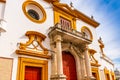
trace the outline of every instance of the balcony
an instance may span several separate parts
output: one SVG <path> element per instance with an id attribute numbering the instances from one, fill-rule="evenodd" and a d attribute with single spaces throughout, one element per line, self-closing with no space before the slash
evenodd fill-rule
<path id="1" fill-rule="evenodd" d="M 50 27 L 48 35 L 50 36 L 48 37 L 53 37 L 57 35 L 61 35 L 62 37 L 63 42 L 70 42 L 76 44 L 82 44 L 80 43 L 90 44 L 92 41 L 86 37 L 88 36 L 85 35 L 85 33 L 82 33 L 76 30 L 73 30 L 70 26 L 64 27 L 66 26 L 60 26 L 62 25 L 58 23 L 52 27 Z"/>

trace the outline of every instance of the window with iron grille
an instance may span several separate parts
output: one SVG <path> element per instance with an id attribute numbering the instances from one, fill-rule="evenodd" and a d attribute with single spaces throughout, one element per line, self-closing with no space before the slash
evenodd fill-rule
<path id="1" fill-rule="evenodd" d="M 62 17 L 60 17 L 60 23 L 63 29 L 67 30 L 71 30 L 72 29 L 71 25 L 71 21 L 66 19 Z"/>

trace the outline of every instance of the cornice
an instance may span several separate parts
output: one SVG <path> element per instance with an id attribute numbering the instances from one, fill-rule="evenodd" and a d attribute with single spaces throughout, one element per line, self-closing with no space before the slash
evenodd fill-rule
<path id="1" fill-rule="evenodd" d="M 43 0 L 49 3 L 58 2 L 61 0 Z"/>
<path id="2" fill-rule="evenodd" d="M 36 57 L 49 59 L 51 58 L 51 55 L 42 54 L 45 52 L 38 52 L 30 50 L 16 50 L 16 54 L 23 55 L 31 56 Z"/>
<path id="3" fill-rule="evenodd" d="M 104 54 L 105 55 L 100 57 L 100 58 L 106 61 L 114 66 L 114 65 L 111 59 Z"/>
<path id="4" fill-rule="evenodd" d="M 53 10 L 56 11 L 61 12 L 61 11 L 66 13 L 74 17 L 76 17 L 76 16 L 73 10 L 66 4 L 55 2 L 53 4 Z"/>
<path id="5" fill-rule="evenodd" d="M 93 26 L 96 28 L 99 26 L 99 23 L 93 19 L 92 19 L 81 12 L 75 9 L 74 10 L 75 15 L 76 14 L 78 19 L 80 19 Z"/>

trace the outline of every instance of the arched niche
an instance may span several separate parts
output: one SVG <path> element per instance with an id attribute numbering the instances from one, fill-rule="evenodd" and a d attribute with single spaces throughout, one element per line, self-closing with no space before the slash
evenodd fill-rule
<path id="1" fill-rule="evenodd" d="M 81 28 L 81 31 L 85 37 L 86 38 L 91 40 L 92 41 L 93 40 L 93 36 L 91 31 L 88 27 L 84 26 Z"/>

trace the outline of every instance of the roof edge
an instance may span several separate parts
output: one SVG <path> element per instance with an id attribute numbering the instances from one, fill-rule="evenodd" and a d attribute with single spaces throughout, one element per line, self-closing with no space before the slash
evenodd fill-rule
<path id="1" fill-rule="evenodd" d="M 92 19 L 86 15 L 79 11 L 75 9 L 74 8 L 74 12 L 77 14 L 77 18 L 78 18 L 93 26 L 96 28 L 101 24 L 99 23 L 93 19 Z"/>

